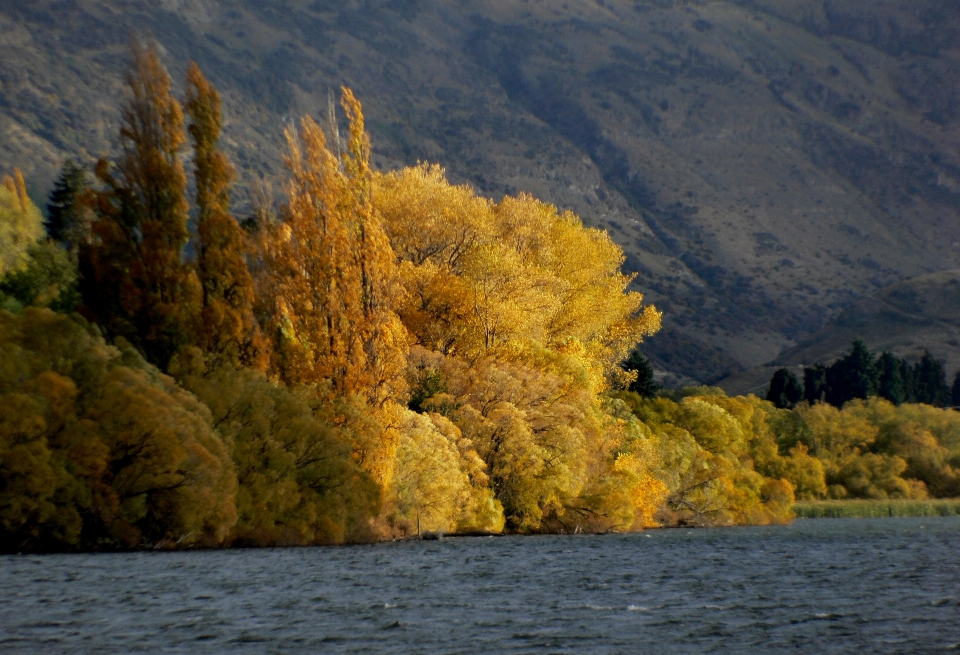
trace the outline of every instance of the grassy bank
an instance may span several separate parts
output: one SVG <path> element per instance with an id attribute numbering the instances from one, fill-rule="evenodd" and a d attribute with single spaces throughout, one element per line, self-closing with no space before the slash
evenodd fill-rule
<path id="1" fill-rule="evenodd" d="M 797 518 L 863 518 L 948 516 L 960 515 L 960 499 L 902 500 L 864 500 L 837 500 L 798 502 L 794 507 Z"/>

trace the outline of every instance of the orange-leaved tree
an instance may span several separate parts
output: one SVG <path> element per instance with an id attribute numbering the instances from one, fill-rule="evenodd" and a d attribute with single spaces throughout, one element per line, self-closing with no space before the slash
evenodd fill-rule
<path id="1" fill-rule="evenodd" d="M 187 74 L 187 100 L 185 106 L 191 123 L 188 129 L 195 149 L 195 167 L 198 245 L 197 250 L 197 272 L 203 292 L 203 305 L 195 336 L 196 345 L 230 362 L 260 367 L 264 365 L 264 344 L 253 312 L 254 286 L 244 255 L 244 234 L 230 212 L 229 187 L 235 176 L 234 169 L 217 145 L 222 127 L 221 102 L 219 93 L 205 78 L 197 65 L 192 63 Z"/>
<path id="2" fill-rule="evenodd" d="M 330 151 L 322 128 L 310 116 L 302 119 L 299 130 L 292 128 L 286 131 L 290 152 L 286 162 L 293 176 L 287 187 L 288 203 L 282 210 L 280 222 L 261 225 L 259 245 L 263 263 L 259 294 L 274 342 L 273 369 L 286 383 L 313 383 L 328 381 L 334 396 L 358 395 L 377 407 L 402 393 L 405 367 L 406 333 L 395 312 L 400 289 L 396 281 L 395 256 L 371 201 L 371 179 L 368 138 L 365 133 L 361 106 L 349 89 L 343 89 L 342 105 L 350 121 L 347 149 L 338 157 Z"/>
<path id="3" fill-rule="evenodd" d="M 183 260 L 182 251 L 189 239 L 186 177 L 179 155 L 185 139 L 183 114 L 180 105 L 171 94 L 171 81 L 154 47 L 145 49 L 136 43 L 132 46 L 133 60 L 126 79 L 131 93 L 122 112 L 121 140 L 124 153 L 114 172 L 104 159 L 97 164 L 96 174 L 106 188 L 99 193 L 98 216 L 92 226 L 92 238 L 82 254 L 84 303 L 111 335 L 126 337 L 153 362 L 164 368 L 176 351 L 188 343 L 201 298 L 201 289 L 193 269 Z"/>

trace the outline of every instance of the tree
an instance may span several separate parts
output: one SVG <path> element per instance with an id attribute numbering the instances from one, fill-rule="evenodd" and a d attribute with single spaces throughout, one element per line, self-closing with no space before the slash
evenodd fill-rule
<path id="1" fill-rule="evenodd" d="M 42 217 L 39 210 L 28 197 L 22 173 L 19 169 L 14 169 L 14 177 L 4 177 L 0 186 L 0 276 L 23 269 L 29 260 L 28 249 L 43 236 Z"/>
<path id="2" fill-rule="evenodd" d="M 182 109 L 171 93 L 171 82 L 153 46 L 145 50 L 136 43 L 132 47 L 133 60 L 126 79 L 131 94 L 121 114 L 123 154 L 114 174 L 106 160 L 99 161 L 95 172 L 106 188 L 98 193 L 97 218 L 93 223 L 91 243 L 81 252 L 82 291 L 85 304 L 111 336 L 124 336 L 145 354 L 149 360 L 164 369 L 172 356 L 189 341 L 201 301 L 201 289 L 193 269 L 183 261 L 182 250 L 189 240 L 185 174 L 179 156 L 185 139 Z"/>
<path id="3" fill-rule="evenodd" d="M 854 399 L 863 399 L 877 394 L 877 369 L 873 358 L 863 340 L 857 339 L 853 344 L 850 354 L 840 359 L 826 370 L 826 380 L 829 387 L 826 396 L 826 401 L 837 407 L 842 407 L 845 402 Z"/>
<path id="4" fill-rule="evenodd" d="M 804 400 L 811 404 L 825 401 L 829 391 L 829 386 L 826 379 L 826 368 L 816 363 L 813 367 L 804 367 Z"/>
<path id="5" fill-rule="evenodd" d="M 955 376 L 951 390 L 951 405 L 953 409 L 960 408 L 960 370 L 958 370 Z"/>
<path id="6" fill-rule="evenodd" d="M 262 263 L 259 296 L 266 306 L 262 309 L 274 342 L 272 367 L 287 383 L 317 383 L 329 380 L 334 396 L 361 395 L 375 407 L 403 393 L 406 343 L 406 333 L 394 310 L 403 296 L 396 279 L 395 256 L 371 202 L 369 148 L 360 104 L 349 89 L 343 89 L 342 103 L 350 121 L 350 135 L 347 149 L 339 158 L 329 150 L 322 128 L 308 116 L 301 120 L 300 130 L 289 129 L 286 134 L 290 152 L 287 161 L 292 177 L 287 190 L 289 199 L 279 223 L 263 225 L 259 232 Z"/>
<path id="7" fill-rule="evenodd" d="M 766 400 L 773 402 L 776 407 L 780 409 L 788 409 L 794 407 L 804 396 L 804 389 L 799 380 L 792 372 L 785 368 L 781 368 L 776 371 L 771 379 L 768 392 L 766 396 Z"/>
<path id="8" fill-rule="evenodd" d="M 192 121 L 188 130 L 194 144 L 198 243 L 197 252 L 197 271 L 203 294 L 203 307 L 197 327 L 195 342 L 200 348 L 223 357 L 225 361 L 254 365 L 266 365 L 261 355 L 264 345 L 253 313 L 254 297 L 253 281 L 244 258 L 244 238 L 240 227 L 230 213 L 229 187 L 235 175 L 232 167 L 217 145 L 222 127 L 221 102 L 218 92 L 204 77 L 194 62 L 188 70 L 186 111 Z"/>
<path id="9" fill-rule="evenodd" d="M 877 361 L 878 380 L 877 391 L 879 396 L 888 400 L 896 405 L 906 402 L 909 398 L 907 381 L 903 377 L 904 362 L 889 352 L 883 352 Z"/>
<path id="10" fill-rule="evenodd" d="M 66 247 L 73 257 L 77 256 L 79 246 L 85 240 L 89 230 L 91 203 L 92 205 L 91 188 L 87 171 L 69 158 L 63 166 L 47 204 L 47 218 L 45 224 L 48 236 L 54 241 Z"/>
<path id="11" fill-rule="evenodd" d="M 627 371 L 635 371 L 637 376 L 635 380 L 631 381 L 627 389 L 645 398 L 650 398 L 655 397 L 657 393 L 662 387 L 654 382 L 654 371 L 648 359 L 641 353 L 639 349 L 635 348 L 621 364 L 622 368 Z"/>
<path id="12" fill-rule="evenodd" d="M 914 401 L 938 407 L 946 406 L 950 399 L 950 391 L 947 387 L 943 363 L 933 357 L 929 352 L 925 351 L 920 361 L 913 367 Z"/>

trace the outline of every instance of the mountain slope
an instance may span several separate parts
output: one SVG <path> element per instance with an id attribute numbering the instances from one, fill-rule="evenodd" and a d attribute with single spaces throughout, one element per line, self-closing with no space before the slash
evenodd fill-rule
<path id="1" fill-rule="evenodd" d="M 578 212 L 588 224 L 607 229 L 624 248 L 638 287 L 665 312 L 666 329 L 644 347 L 660 367 L 703 382 L 769 361 L 810 335 L 854 301 L 901 279 L 960 266 L 960 6 L 946 1 L 764 0 L 677 2 L 473 0 L 33 0 L 0 0 L 0 168 L 21 165 L 39 195 L 45 194 L 64 156 L 86 159 L 113 151 L 129 33 L 155 38 L 176 78 L 194 58 L 225 95 L 225 147 L 241 171 L 240 206 L 248 205 L 246 190 L 270 197 L 260 179 L 279 179 L 283 127 L 295 115 L 325 112 L 328 91 L 349 84 L 364 103 L 380 168 L 428 160 L 443 163 L 454 180 L 467 181 L 490 196 L 526 191 Z"/>

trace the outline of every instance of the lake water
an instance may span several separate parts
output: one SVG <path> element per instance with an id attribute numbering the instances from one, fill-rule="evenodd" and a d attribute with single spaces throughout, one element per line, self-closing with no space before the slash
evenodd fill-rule
<path id="1" fill-rule="evenodd" d="M 472 538 L 328 548 L 0 557 L 0 653 L 753 653 L 939 653 L 960 648 L 960 517 L 911 519 L 800 520 L 786 527 L 651 531 L 635 535 Z"/>

